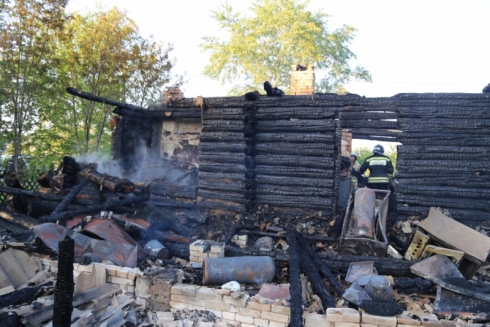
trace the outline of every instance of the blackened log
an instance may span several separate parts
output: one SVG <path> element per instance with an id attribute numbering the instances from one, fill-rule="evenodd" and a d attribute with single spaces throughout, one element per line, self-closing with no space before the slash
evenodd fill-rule
<path id="1" fill-rule="evenodd" d="M 83 170 L 85 171 L 80 172 L 80 176 L 85 178 L 89 176 L 91 181 L 97 184 L 101 185 L 111 191 L 118 193 L 129 193 L 133 191 L 135 187 L 133 183 L 128 180 L 122 179 L 112 176 L 104 174 L 101 174 L 95 171 Z"/>
<path id="2" fill-rule="evenodd" d="M 169 229 L 180 235 L 191 237 L 196 233 L 191 229 L 179 222 L 179 217 L 175 215 L 172 211 L 157 207 L 152 204 L 147 204 L 141 213 L 148 216 L 152 218 L 153 224 L 158 230 L 162 230 Z"/>
<path id="3" fill-rule="evenodd" d="M 209 198 L 226 201 L 231 201 L 237 203 L 243 203 L 244 199 L 243 193 L 243 189 L 241 193 L 237 191 L 238 192 L 228 192 L 214 191 L 202 189 L 198 189 L 198 193 L 197 191 L 198 196 L 204 197 L 205 198 Z"/>
<path id="4" fill-rule="evenodd" d="M 398 129 L 398 122 L 396 121 L 373 120 L 362 120 L 358 119 L 360 120 L 342 120 L 342 127 L 347 129 L 352 128 L 352 129 L 357 128 L 383 129 L 388 129 L 392 130 L 394 129 Z"/>
<path id="5" fill-rule="evenodd" d="M 404 194 L 409 194 L 423 196 L 423 195 L 430 196 L 437 194 L 438 197 L 463 198 L 484 199 L 490 199 L 490 189 L 471 188 L 455 187 L 444 186 L 430 185 L 420 185 L 406 184 L 402 183 L 396 186 L 397 192 Z"/>
<path id="6" fill-rule="evenodd" d="M 398 115 L 396 112 L 380 112 L 376 111 L 366 112 L 356 112 L 342 111 L 340 112 L 339 113 L 339 119 L 344 120 L 342 121 L 349 120 L 366 120 L 370 119 L 374 120 L 389 119 L 397 119 Z"/>
<path id="7" fill-rule="evenodd" d="M 193 209 L 195 206 L 195 201 L 182 201 L 178 199 L 168 199 L 163 197 L 152 195 L 150 195 L 150 202 L 154 205 L 159 207 L 168 208 L 178 208 Z"/>
<path id="8" fill-rule="evenodd" d="M 333 159 L 329 157 L 304 156 L 294 155 L 264 154 L 266 155 L 259 155 L 255 156 L 256 163 L 259 165 L 267 165 L 276 166 L 274 165 L 293 167 L 306 167 L 326 169 L 333 169 L 334 163 Z"/>
<path id="9" fill-rule="evenodd" d="M 199 150 L 200 154 L 211 152 L 234 152 L 243 153 L 245 150 L 245 143 L 243 142 L 200 142 L 199 146 Z"/>
<path id="10" fill-rule="evenodd" d="M 16 234 L 21 235 L 21 234 L 30 233 L 27 229 L 18 225 L 7 221 L 2 219 L 0 219 L 0 228 L 4 229 L 10 232 L 10 235 Z"/>
<path id="11" fill-rule="evenodd" d="M 202 118 L 205 120 L 221 119 L 224 120 L 242 120 L 244 117 L 243 107 L 239 107 L 235 108 L 205 108 L 202 112 Z"/>
<path id="12" fill-rule="evenodd" d="M 2 308 L 10 306 L 14 306 L 26 303 L 30 303 L 36 299 L 35 294 L 43 287 L 53 285 L 53 281 L 46 281 L 32 287 L 27 287 L 2 296 L 0 296 L 0 308 Z M 4 322 L 0 320 L 2 323 L 2 327 Z"/>
<path id="13" fill-rule="evenodd" d="M 198 198 L 198 200 L 195 204 L 201 209 L 218 209 L 232 212 L 236 213 L 240 213 L 244 211 L 244 205 L 242 204 L 230 201 L 225 201 L 213 198 L 208 198 L 200 197 L 202 198 Z"/>
<path id="14" fill-rule="evenodd" d="M 332 188 L 333 184 L 333 180 L 326 178 L 323 179 L 319 178 L 297 177 L 289 177 L 285 178 L 282 176 L 276 176 L 257 174 L 255 178 L 256 182 L 259 184 L 282 185 L 287 186 L 306 186 L 322 188 Z"/>
<path id="15" fill-rule="evenodd" d="M 199 188 L 202 189 L 230 192 L 242 192 L 245 186 L 245 182 L 225 181 L 227 180 L 217 179 L 200 179 L 199 182 Z"/>
<path id="16" fill-rule="evenodd" d="M 406 118 L 420 118 L 424 117 L 433 118 L 469 118 L 486 119 L 490 119 L 490 112 L 488 108 L 482 107 L 466 107 L 446 106 L 442 107 L 436 106 L 401 106 L 397 108 L 398 110 L 399 117 Z"/>
<path id="17" fill-rule="evenodd" d="M 298 244 L 302 247 L 312 260 L 317 267 L 323 276 L 327 279 L 329 284 L 339 297 L 344 293 L 344 289 L 342 288 L 340 284 L 337 280 L 333 275 L 330 270 L 320 258 L 308 243 L 305 238 L 302 234 L 297 233 L 297 238 Z"/>
<path id="18" fill-rule="evenodd" d="M 244 225 L 242 221 L 240 220 L 239 222 L 234 225 L 228 230 L 224 241 L 225 245 L 229 245 L 233 236 L 234 235 L 240 230 L 242 229 Z"/>
<path id="19" fill-rule="evenodd" d="M 224 172 L 233 173 L 243 173 L 245 170 L 245 166 L 242 164 L 233 164 L 213 163 L 200 163 L 199 168 L 201 170 L 207 172 L 226 173 Z"/>
<path id="20" fill-rule="evenodd" d="M 289 281 L 290 285 L 291 307 L 291 314 L 290 318 L 289 327 L 303 327 L 303 317 L 302 294 L 302 285 L 300 277 L 301 270 L 300 267 L 300 261 L 299 257 L 298 246 L 296 240 L 295 232 L 291 227 L 287 232 L 287 239 L 289 247 Z"/>
<path id="21" fill-rule="evenodd" d="M 417 174 L 403 173 L 398 173 L 395 178 L 402 184 L 422 185 L 433 186 L 447 186 L 480 189 L 478 188 L 486 189 L 490 188 L 490 175 L 483 175 L 477 176 L 473 174 L 467 174 L 465 175 L 461 174 L 457 175 L 443 174 L 431 174 L 426 176 L 422 176 Z"/>
<path id="22" fill-rule="evenodd" d="M 240 132 L 230 132 L 202 131 L 200 135 L 200 138 L 201 142 L 232 142 L 243 141 L 244 139 L 244 135 L 242 131 Z"/>
<path id="23" fill-rule="evenodd" d="M 90 181 L 90 177 L 86 177 L 75 187 L 72 190 L 59 205 L 51 214 L 55 215 L 61 212 L 66 210 L 69 204 L 74 200 L 77 195 L 86 184 Z"/>
<path id="24" fill-rule="evenodd" d="M 418 206 L 439 207 L 447 209 L 460 209 L 471 210 L 469 209 L 486 211 L 490 210 L 490 203 L 487 201 L 478 200 L 474 199 L 463 199 L 442 197 L 437 197 L 437 195 L 431 196 L 407 195 L 401 193 L 397 195 L 397 203 L 403 203 Z"/>
<path id="25" fill-rule="evenodd" d="M 255 149 L 258 154 L 264 153 L 275 154 L 297 155 L 312 156 L 322 156 L 320 157 L 332 156 L 334 152 L 334 144 L 329 144 L 299 143 L 276 142 L 274 143 L 260 143 L 255 145 Z"/>
<path id="26" fill-rule="evenodd" d="M 257 133 L 255 137 L 257 142 L 282 142 L 305 143 L 315 143 L 313 144 L 322 143 L 331 144 L 334 140 L 335 136 L 334 133 L 270 133 L 265 132 L 261 133 Z"/>
<path id="27" fill-rule="evenodd" d="M 49 215 L 59 206 L 59 202 L 43 200 L 43 199 L 34 198 L 29 200 L 29 211 L 27 214 L 35 218 L 38 218 L 45 215 Z M 67 210 L 78 210 L 86 208 L 79 205 L 71 204 L 67 206 Z"/>
<path id="28" fill-rule="evenodd" d="M 149 192 L 156 195 L 174 198 L 178 198 L 195 199 L 196 195 L 197 187 L 195 186 L 177 185 L 164 182 L 160 181 L 156 181 L 149 186 Z"/>
<path id="29" fill-rule="evenodd" d="M 303 107 L 277 107 L 259 108 L 255 116 L 258 120 L 288 120 L 292 118 L 295 119 L 318 119 L 335 118 L 338 110 L 337 108 L 325 108 Z"/>
<path id="30" fill-rule="evenodd" d="M 164 246 L 168 249 L 169 253 L 169 257 L 175 256 L 181 258 L 188 260 L 189 260 L 190 251 L 189 248 L 189 244 L 185 244 L 173 243 L 169 242 L 164 244 Z"/>
<path id="31" fill-rule="evenodd" d="M 332 205 L 332 200 L 328 198 L 317 197 L 297 196 L 270 195 L 265 194 L 257 194 L 256 199 L 257 203 L 270 204 L 274 206 L 283 207 L 308 208 L 308 209 L 323 210 L 330 209 Z"/>
<path id="32" fill-rule="evenodd" d="M 305 273 L 309 279 L 312 286 L 313 290 L 319 297 L 321 301 L 323 307 L 326 312 L 326 308 L 335 307 L 335 301 L 333 297 L 329 292 L 327 287 L 323 281 L 317 268 L 313 262 L 312 259 L 302 247 L 297 244 L 297 253 L 299 256 Z M 290 251 L 290 257 L 292 254 Z"/>
<path id="33" fill-rule="evenodd" d="M 452 133 L 479 134 L 486 135 L 488 130 L 490 127 L 490 119 L 459 119 L 437 118 L 399 118 L 398 123 L 399 129 L 408 132 L 423 132 L 428 131 L 446 133 L 449 131 Z"/>
<path id="34" fill-rule="evenodd" d="M 239 132 L 243 132 L 244 126 L 243 121 L 241 120 L 203 120 L 202 125 L 202 130 L 207 132 L 216 131 Z"/>
<path id="35" fill-rule="evenodd" d="M 137 106 L 130 104 L 124 103 L 109 99 L 85 92 L 79 91 L 76 89 L 72 87 L 67 87 L 66 90 L 68 93 L 84 99 L 109 105 L 130 109 L 136 109 L 145 110 L 145 108 Z"/>
<path id="36" fill-rule="evenodd" d="M 295 186 L 287 185 L 289 186 L 279 185 L 273 185 L 258 183 L 256 189 L 256 194 L 263 194 L 291 196 L 297 195 L 300 196 L 313 196 L 324 197 L 331 196 L 333 192 L 331 188 L 326 188 L 303 186 Z"/>
<path id="37" fill-rule="evenodd" d="M 407 133 L 406 131 L 398 135 L 398 141 L 406 145 L 435 145 L 446 146 L 449 144 L 456 146 L 486 146 L 490 145 L 490 136 L 486 135 L 472 135 L 467 133 L 463 134 L 453 134 L 448 131 L 440 133 L 436 132 L 426 132 L 428 131 L 412 133 L 414 132 Z"/>
<path id="38" fill-rule="evenodd" d="M 43 172 L 37 180 L 38 183 L 43 187 L 45 187 L 53 189 L 57 192 L 61 192 L 62 188 L 62 187 L 59 183 L 59 182 L 52 178 L 49 174 L 44 174 Z"/>
<path id="39" fill-rule="evenodd" d="M 199 153 L 199 160 L 202 162 L 211 162 L 233 163 L 243 163 L 245 158 L 245 154 L 243 153 L 225 152 L 206 152 L 202 153 L 203 152 Z"/>
<path id="40" fill-rule="evenodd" d="M 84 214 L 93 213 L 104 210 L 110 210 L 114 208 L 124 206 L 141 202 L 146 201 L 150 198 L 148 195 L 137 197 L 133 197 L 128 199 L 122 200 L 112 200 L 100 205 L 73 211 L 68 211 L 62 212 L 56 215 L 52 215 L 40 217 L 40 220 L 46 222 L 53 222 L 59 220 L 66 219 L 75 216 Z"/>
<path id="41" fill-rule="evenodd" d="M 29 230 L 32 230 L 34 226 L 39 224 L 40 222 L 37 220 L 27 215 L 21 213 L 17 211 L 9 209 L 9 208 L 3 205 L 0 205 L 0 218 L 14 224 Z"/>
<path id="42" fill-rule="evenodd" d="M 410 268 L 416 261 L 408 261 L 400 259 L 394 259 L 386 257 L 361 256 L 347 255 L 337 255 L 319 254 L 319 256 L 333 273 L 346 273 L 348 270 L 351 263 L 354 262 L 373 261 L 375 267 L 380 275 L 404 276 L 409 277 L 414 277 L 415 275 L 410 272 Z"/>
<path id="43" fill-rule="evenodd" d="M 14 177 L 10 177 L 12 178 L 5 178 L 4 181 L 6 186 L 9 187 L 19 189 L 24 189 L 24 187 L 22 187 L 18 179 Z"/>
<path id="44" fill-rule="evenodd" d="M 333 167 L 329 169 L 325 169 L 306 167 L 278 166 L 280 165 L 257 165 L 255 169 L 256 173 L 259 174 L 276 176 L 297 177 L 303 177 L 322 178 L 326 179 L 333 178 L 334 174 Z"/>
<path id="45" fill-rule="evenodd" d="M 302 119 L 298 120 L 280 120 L 258 121 L 256 128 L 257 132 L 281 132 L 292 133 L 296 132 L 301 133 L 308 133 L 334 131 L 335 127 L 335 121 L 332 119 Z"/>
<path id="46" fill-rule="evenodd" d="M 71 317 L 73 309 L 73 296 L 74 290 L 73 267 L 75 241 L 68 236 L 66 236 L 64 240 L 60 241 L 58 246 L 59 250 L 58 261 L 58 269 L 53 308 L 53 327 L 67 327 L 71 326 Z"/>
<path id="47" fill-rule="evenodd" d="M 0 186 L 0 192 L 9 194 L 13 195 L 18 194 L 24 194 L 30 197 L 34 198 L 38 198 L 49 201 L 60 202 L 64 200 L 64 197 L 59 195 L 53 194 L 43 193 L 39 192 L 35 192 L 23 189 L 13 188 L 5 186 Z M 89 201 L 81 199 L 77 199 L 72 203 L 83 205 L 91 205 L 93 201 Z"/>

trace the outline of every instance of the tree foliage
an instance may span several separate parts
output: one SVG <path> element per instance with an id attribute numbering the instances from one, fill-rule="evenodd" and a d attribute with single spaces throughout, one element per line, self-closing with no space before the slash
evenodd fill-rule
<path id="1" fill-rule="evenodd" d="M 13 140 L 14 156 L 14 165 L 16 172 L 18 159 L 21 152 L 21 143 L 23 134 L 32 128 L 39 112 L 39 101 L 44 91 L 52 86 L 54 81 L 48 73 L 51 65 L 50 54 L 53 50 L 54 40 L 62 29 L 66 18 L 64 10 L 68 0 L 16 0 L 14 1 L 2 1 L 3 14 L 1 19 L 0 40 L 0 92 L 3 98 L 2 112 L 3 132 L 9 133 Z"/>
<path id="2" fill-rule="evenodd" d="M 302 2 L 294 0 L 255 0 L 252 5 L 250 18 L 234 12 L 229 4 L 225 4 L 212 13 L 212 17 L 218 22 L 219 26 L 229 34 L 229 39 L 224 41 L 214 37 L 205 37 L 200 47 L 205 51 L 211 52 L 210 63 L 205 67 L 204 74 L 225 84 L 233 85 L 230 94 L 239 94 L 252 89 L 262 89 L 262 83 L 267 80 L 273 85 L 285 90 L 289 90 L 291 66 L 297 64 L 314 64 L 317 69 L 326 71 L 326 76 L 317 84 L 317 91 L 342 91 L 351 78 L 370 81 L 371 77 L 367 70 L 359 66 L 352 68 L 348 62 L 357 57 L 348 47 L 356 31 L 353 27 L 346 25 L 332 32 L 328 30 L 328 15 L 320 12 L 312 12 L 307 9 L 308 1 Z"/>

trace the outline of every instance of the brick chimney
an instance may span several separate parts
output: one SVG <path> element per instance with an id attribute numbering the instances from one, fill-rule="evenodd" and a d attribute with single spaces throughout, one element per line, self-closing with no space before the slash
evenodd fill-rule
<path id="1" fill-rule="evenodd" d="M 308 65 L 308 67 L 306 67 L 299 65 L 292 65 L 291 79 L 290 90 L 290 95 L 306 95 L 314 93 L 314 83 L 315 77 L 313 64 Z"/>
<path id="2" fill-rule="evenodd" d="M 183 92 L 177 87 L 175 88 L 171 88 L 165 91 L 163 96 L 162 103 L 164 105 L 165 105 L 171 100 L 184 97 L 183 96 Z"/>

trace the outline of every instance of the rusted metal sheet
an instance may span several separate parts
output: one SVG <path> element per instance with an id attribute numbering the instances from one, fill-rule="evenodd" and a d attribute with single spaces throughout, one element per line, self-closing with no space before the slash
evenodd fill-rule
<path id="1" fill-rule="evenodd" d="M 361 188 L 356 191 L 354 197 L 354 206 L 352 212 L 352 216 L 348 224 L 347 237 L 358 238 L 365 238 L 374 239 L 375 215 L 376 194 L 374 190 L 366 188 Z"/>
<path id="2" fill-rule="evenodd" d="M 354 203 L 356 201 L 351 195 L 344 219 L 339 247 L 341 253 L 344 254 L 367 255 L 376 256 L 386 256 L 388 245 L 388 241 L 385 232 L 386 217 L 388 200 L 390 192 L 383 190 L 371 190 L 376 196 L 370 198 L 373 202 L 372 209 L 375 213 L 372 230 L 373 232 L 373 237 L 369 238 L 364 236 L 352 236 L 355 235 L 366 235 L 366 233 L 359 233 L 359 226 L 364 224 L 355 224 L 351 222 L 354 220 Z M 382 201 L 376 206 L 376 201 L 375 199 L 377 195 L 383 197 Z M 368 206 L 366 210 L 371 210 L 371 206 Z M 366 189 L 358 189 L 356 193 L 360 191 Z M 351 228 L 356 232 L 350 232 Z"/>
<path id="3" fill-rule="evenodd" d="M 366 276 L 370 276 L 375 274 L 374 269 L 374 261 L 364 261 L 362 262 L 353 262 L 349 265 L 349 269 L 346 274 L 345 281 L 349 283 L 353 283 L 359 279 L 360 278 Z"/>
<path id="4" fill-rule="evenodd" d="M 433 282 L 438 285 L 455 292 L 469 296 L 483 301 L 490 302 L 490 295 L 481 292 L 481 290 L 470 284 L 464 277 L 457 267 L 448 257 L 440 255 L 435 255 L 415 264 L 410 268 L 411 272 Z"/>
<path id="5" fill-rule="evenodd" d="M 111 242 L 122 243 L 131 245 L 136 247 L 137 242 L 133 239 L 118 225 L 114 222 L 110 220 L 106 219 L 93 219 L 87 223 L 83 230 L 91 233 L 106 241 Z"/>
<path id="6" fill-rule="evenodd" d="M 255 284 L 260 284 L 270 282 L 275 278 L 275 265 L 273 259 L 268 256 L 246 256 L 244 257 L 210 258 L 204 258 L 203 275 L 203 284 L 215 284 L 220 285 L 232 281 L 236 281 L 240 283 Z"/>
<path id="7" fill-rule="evenodd" d="M 116 264 L 122 266 L 134 268 L 136 265 L 138 246 L 134 246 L 127 244 L 103 241 L 94 239 L 82 234 L 74 232 L 62 226 L 52 223 L 47 223 L 35 226 L 34 231 L 35 233 L 45 244 L 47 246 L 55 251 L 58 251 L 58 242 L 64 239 L 66 235 L 70 236 L 75 242 L 75 256 L 91 255 L 97 258 L 110 260 Z"/>
<path id="8" fill-rule="evenodd" d="M 438 286 L 437 289 L 436 299 L 434 305 L 434 313 L 437 314 L 446 316 L 451 315 L 455 315 L 466 320 L 481 320 L 485 321 L 490 320 L 490 303 L 464 295 L 456 293 Z"/>

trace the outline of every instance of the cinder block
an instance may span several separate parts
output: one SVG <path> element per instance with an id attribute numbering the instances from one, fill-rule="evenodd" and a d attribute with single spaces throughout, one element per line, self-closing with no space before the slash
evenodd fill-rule
<path id="1" fill-rule="evenodd" d="M 289 307 L 274 305 L 272 305 L 271 308 L 271 312 L 278 313 L 291 316 L 291 309 Z"/>
<path id="2" fill-rule="evenodd" d="M 242 323 L 251 324 L 254 322 L 254 318 L 249 316 L 243 315 L 239 314 L 241 313 L 236 313 L 235 316 L 235 320 Z"/>
<path id="3" fill-rule="evenodd" d="M 368 324 L 385 326 L 390 327 L 396 327 L 397 323 L 397 318 L 394 316 L 378 316 L 369 314 L 364 311 L 362 313 L 361 320 L 363 324 Z"/>
<path id="4" fill-rule="evenodd" d="M 241 308 L 243 307 L 239 308 L 239 314 L 245 316 L 249 316 L 253 318 L 260 318 L 261 316 L 261 311 L 255 310 L 253 310 L 249 308 Z"/>
<path id="5" fill-rule="evenodd" d="M 277 313 L 269 312 L 261 312 L 261 318 L 273 321 L 286 323 L 289 322 L 289 317 L 290 316 Z"/>
<path id="6" fill-rule="evenodd" d="M 230 296 L 223 296 L 223 301 L 226 303 L 228 303 L 238 307 L 246 307 L 249 297 L 249 295 L 245 295 L 240 298 L 234 299 Z"/>
<path id="7" fill-rule="evenodd" d="M 235 319 L 236 314 L 235 313 L 227 312 L 223 311 L 223 319 L 234 321 Z"/>
<path id="8" fill-rule="evenodd" d="M 190 297 L 196 297 L 198 286 L 194 285 L 186 284 L 176 284 L 172 286 L 171 290 L 171 294 L 176 294 L 185 296 Z"/>
<path id="9" fill-rule="evenodd" d="M 397 317 L 397 324 L 414 326 L 418 326 L 421 325 L 421 321 L 413 319 L 406 317 Z"/>
<path id="10" fill-rule="evenodd" d="M 171 301 L 179 302 L 184 303 L 188 303 L 187 298 L 188 300 L 188 297 L 181 295 L 175 294 L 171 294 Z"/>
<path id="11" fill-rule="evenodd" d="M 253 302 L 249 301 L 247 304 L 247 308 L 254 309 L 252 310 L 267 311 L 267 312 L 271 311 L 271 304 L 264 304 L 257 302 Z"/>
<path id="12" fill-rule="evenodd" d="M 197 294 L 196 294 L 198 298 L 210 300 L 215 301 L 221 301 L 223 296 L 218 293 L 218 290 L 210 288 L 204 287 L 202 287 L 197 290 Z"/>
<path id="13" fill-rule="evenodd" d="M 258 327 L 268 327 L 269 325 L 269 320 L 257 318 L 254 319 L 254 324 Z"/>
<path id="14" fill-rule="evenodd" d="M 327 312 L 326 320 L 330 322 L 349 323 L 355 323 L 359 324 L 360 322 L 360 315 L 358 311 L 354 309 L 346 308 L 329 308 L 328 307 Z M 336 326 L 337 327 L 337 323 Z"/>

